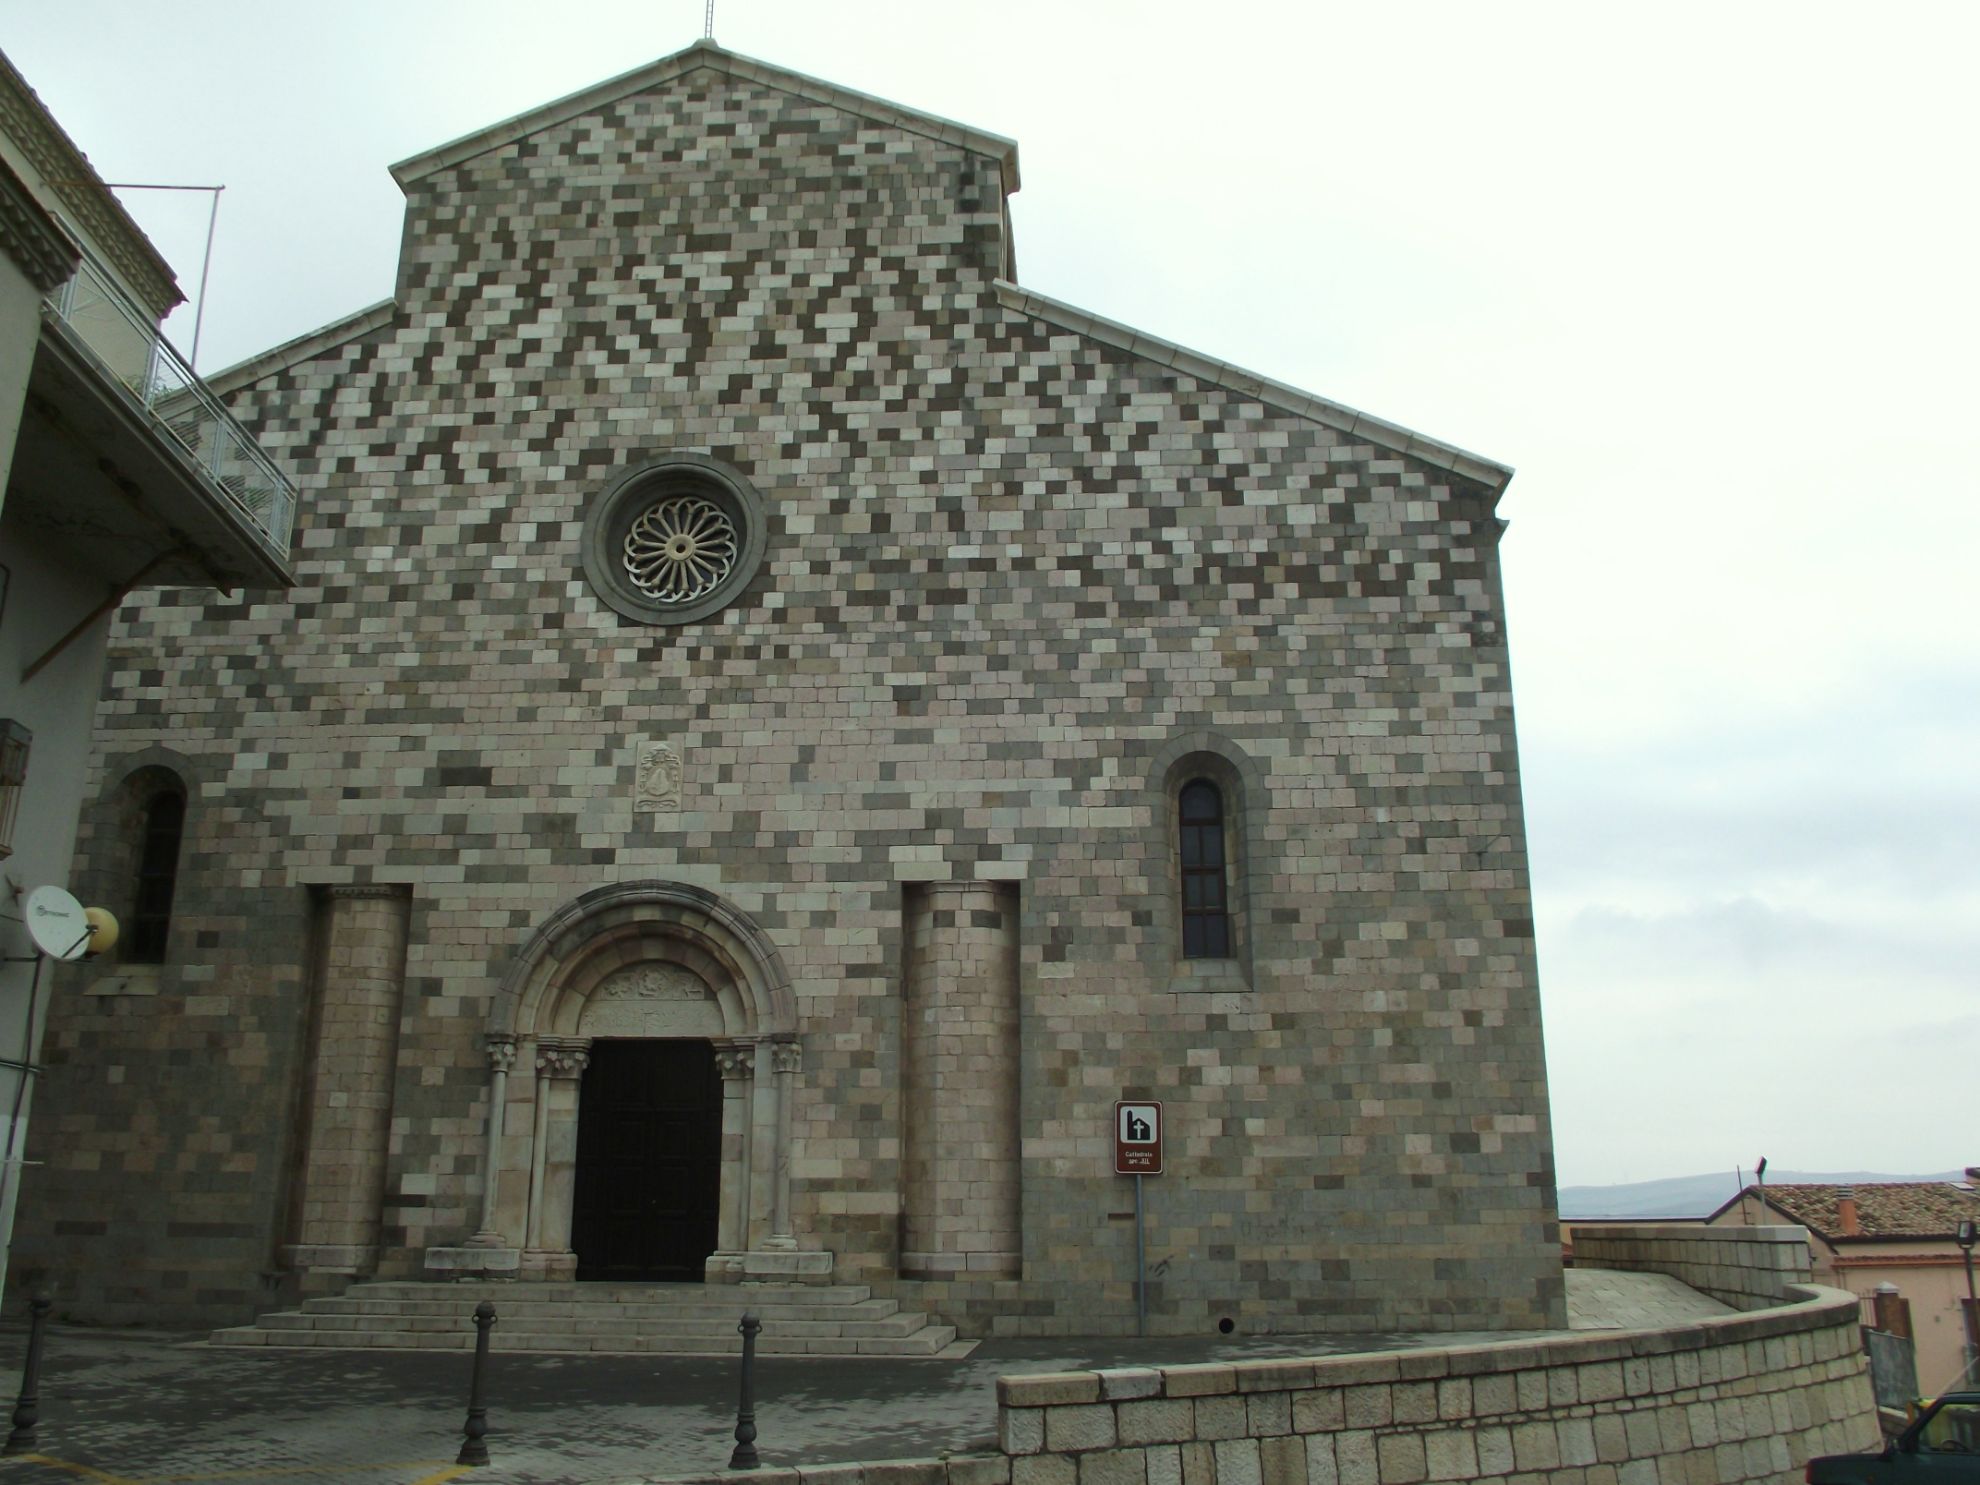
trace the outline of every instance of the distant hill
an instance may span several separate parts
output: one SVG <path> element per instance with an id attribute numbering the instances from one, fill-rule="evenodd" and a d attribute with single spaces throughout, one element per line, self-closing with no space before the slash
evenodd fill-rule
<path id="1" fill-rule="evenodd" d="M 1737 1195 L 1740 1185 L 1733 1171 L 1608 1186 L 1572 1186 L 1560 1188 L 1558 1195 L 1561 1218 L 1696 1218 L 1706 1216 Z M 1889 1183 L 1964 1179 L 1963 1171 L 1921 1175 L 1897 1175 L 1868 1172 L 1813 1173 L 1768 1169 L 1767 1184 Z M 1745 1172 L 1747 1184 L 1753 1183 L 1752 1171 Z"/>

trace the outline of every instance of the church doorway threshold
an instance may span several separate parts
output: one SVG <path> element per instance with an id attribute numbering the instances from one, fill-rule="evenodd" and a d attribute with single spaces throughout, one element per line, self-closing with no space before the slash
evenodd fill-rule
<path id="1" fill-rule="evenodd" d="M 572 1232 L 578 1280 L 626 1282 L 702 1281 L 707 1257 L 717 1249 L 723 1092 L 712 1043 L 702 1040 L 597 1039 L 592 1043 L 580 1090 Z"/>

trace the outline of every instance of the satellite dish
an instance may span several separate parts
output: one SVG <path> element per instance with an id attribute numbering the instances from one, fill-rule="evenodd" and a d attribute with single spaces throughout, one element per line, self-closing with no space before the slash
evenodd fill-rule
<path id="1" fill-rule="evenodd" d="M 51 958 L 67 961 L 82 959 L 88 949 L 93 929 L 81 904 L 66 890 L 53 886 L 44 886 L 31 891 L 26 901 L 26 925 L 36 948 Z"/>

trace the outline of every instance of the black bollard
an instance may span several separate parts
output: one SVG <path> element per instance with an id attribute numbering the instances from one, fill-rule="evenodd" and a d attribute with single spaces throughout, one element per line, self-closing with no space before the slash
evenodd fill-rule
<path id="1" fill-rule="evenodd" d="M 485 1440 L 488 1429 L 483 1389 L 490 1334 L 496 1319 L 495 1306 L 485 1299 L 477 1305 L 473 1318 L 477 1331 L 468 1413 L 464 1429 L 465 1440 L 455 1462 L 460 1465 L 485 1466 L 491 1462 Z"/>
<path id="2" fill-rule="evenodd" d="M 45 1320 L 52 1307 L 52 1301 L 45 1297 L 35 1297 L 30 1304 L 31 1324 L 20 1392 L 12 1418 L 13 1427 L 0 1453 L 9 1455 L 29 1452 L 35 1450 L 39 1402 L 38 1389 Z"/>
<path id="3" fill-rule="evenodd" d="M 752 1314 L 746 1312 L 738 1327 L 743 1339 L 738 1420 L 734 1435 L 737 1441 L 729 1463 L 731 1470 L 754 1470 L 761 1464 L 755 1445 L 757 1431 L 755 1423 L 753 1373 L 756 1336 L 762 1328 L 761 1322 Z"/>

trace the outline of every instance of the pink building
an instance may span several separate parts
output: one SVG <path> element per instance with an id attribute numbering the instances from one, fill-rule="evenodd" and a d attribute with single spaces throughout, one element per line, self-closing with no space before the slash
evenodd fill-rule
<path id="1" fill-rule="evenodd" d="M 1862 1304 L 1864 1324 L 1872 1323 L 1872 1298 L 1879 1287 L 1889 1283 L 1909 1302 L 1920 1388 L 1928 1396 L 1955 1386 L 1964 1369 L 1962 1307 L 1969 1295 L 1964 1256 L 1956 1240 L 1961 1221 L 1980 1223 L 1980 1167 L 1968 1167 L 1965 1180 L 1847 1185 L 1825 1184 L 1766 1185 L 1763 1192 L 1752 1185 L 1709 1216 L 1709 1226 L 1796 1224 L 1808 1229 L 1814 1280 L 1855 1293 Z"/>

